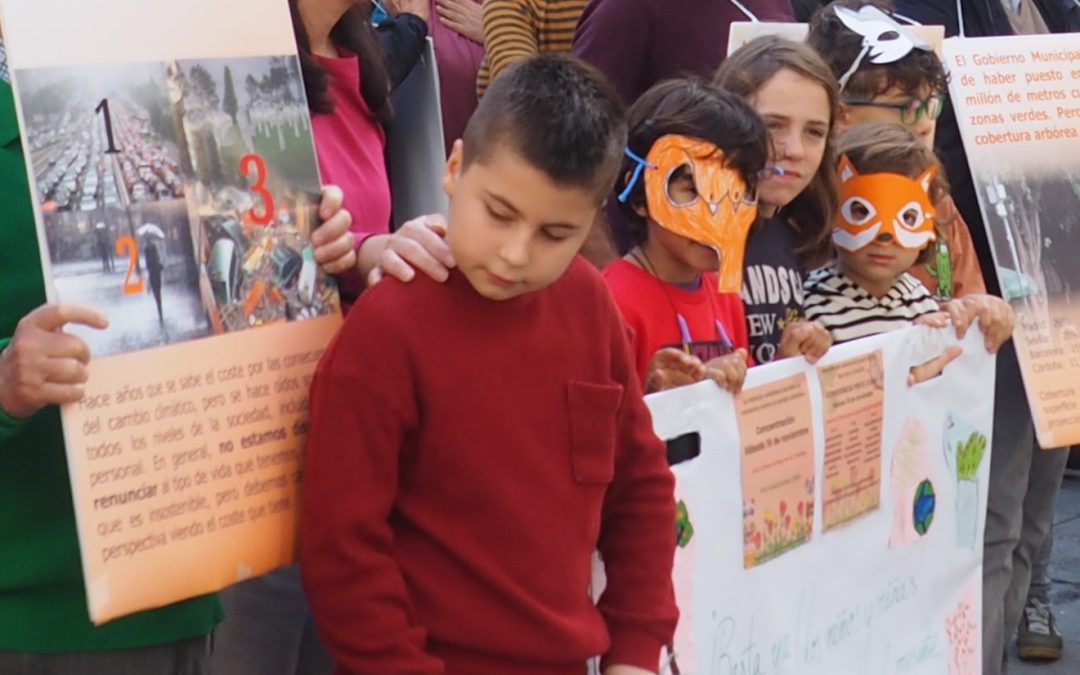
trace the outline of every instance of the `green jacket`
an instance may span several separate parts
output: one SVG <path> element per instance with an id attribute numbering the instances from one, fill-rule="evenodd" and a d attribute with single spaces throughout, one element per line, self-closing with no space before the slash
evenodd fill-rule
<path id="1" fill-rule="evenodd" d="M 80 651 L 149 646 L 207 634 L 223 615 L 215 594 L 122 618 L 95 628 L 89 621 L 63 440 L 58 410 L 54 405 L 25 421 L 15 420 L 0 410 L 0 650 L 47 652 Z M 10 85 L 0 80 L 0 349 L 6 344 L 20 318 L 46 300 L 28 181 Z"/>

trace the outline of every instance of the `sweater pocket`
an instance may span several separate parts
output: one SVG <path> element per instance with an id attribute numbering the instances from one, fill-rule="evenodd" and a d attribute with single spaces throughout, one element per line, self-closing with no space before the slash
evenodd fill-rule
<path id="1" fill-rule="evenodd" d="M 582 484 L 604 484 L 613 480 L 616 433 L 616 417 L 622 401 L 623 387 L 618 384 L 601 384 L 582 382 L 569 382 L 567 386 L 569 414 L 571 464 L 575 480 Z"/>

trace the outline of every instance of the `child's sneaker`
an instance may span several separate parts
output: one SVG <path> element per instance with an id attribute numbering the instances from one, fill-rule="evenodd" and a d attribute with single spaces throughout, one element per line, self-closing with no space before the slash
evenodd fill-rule
<path id="1" fill-rule="evenodd" d="M 1048 604 L 1038 600 L 1029 600 L 1024 610 L 1018 630 L 1017 646 L 1019 659 L 1026 661 L 1056 661 L 1061 658 L 1063 649 L 1063 639 L 1056 626 L 1056 621 Z"/>

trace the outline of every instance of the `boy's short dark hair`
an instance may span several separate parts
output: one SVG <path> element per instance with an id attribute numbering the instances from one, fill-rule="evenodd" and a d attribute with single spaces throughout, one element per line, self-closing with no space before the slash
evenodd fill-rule
<path id="1" fill-rule="evenodd" d="M 751 106 L 740 97 L 705 82 L 694 79 L 675 79 L 662 82 L 649 89 L 630 108 L 628 118 L 630 129 L 627 147 L 640 157 L 645 157 L 658 139 L 666 135 L 681 135 L 711 142 L 724 152 L 726 164 L 740 173 L 750 189 L 755 189 L 759 175 L 766 165 L 768 154 L 768 141 L 764 123 Z M 648 239 L 648 223 L 634 209 L 646 203 L 644 180 L 638 180 L 625 202 L 617 204 L 626 218 L 611 225 L 625 229 L 621 235 L 634 246 Z M 636 161 L 624 157 L 618 184 L 623 187 L 627 178 L 635 173 Z"/>
<path id="2" fill-rule="evenodd" d="M 932 51 L 914 49 L 896 62 L 885 64 L 873 64 L 866 58 L 844 87 L 843 96 L 871 100 L 894 87 L 906 94 L 914 94 L 927 87 L 933 95 L 947 92 L 949 78 L 939 57 Z M 887 0 L 836 0 L 818 10 L 810 20 L 807 42 L 820 54 L 839 79 L 854 63 L 862 49 L 863 38 L 848 28 L 835 13 L 834 8 L 838 6 L 856 11 L 865 6 L 874 6 L 893 16 L 893 4 Z"/>
<path id="3" fill-rule="evenodd" d="M 567 54 L 545 53 L 517 62 L 499 74 L 486 91 L 464 132 L 464 166 L 487 159 L 498 143 L 507 143 L 525 159 L 559 185 L 577 187 L 594 192 L 600 202 L 608 196 L 614 184 L 626 141 L 625 106 L 613 86 L 594 68 Z"/>
<path id="4" fill-rule="evenodd" d="M 841 156 L 846 155 L 860 174 L 891 173 L 904 175 L 915 180 L 933 165 L 939 169 L 930 184 L 928 194 L 931 203 L 937 205 L 948 193 L 948 187 L 943 168 L 933 150 L 920 141 L 909 129 L 892 123 L 873 121 L 856 125 L 845 131 L 837 140 L 837 153 Z M 930 262 L 936 253 L 935 246 L 931 244 L 922 249 L 916 263 L 921 264 Z M 944 235 L 939 223 L 935 219 L 935 232 L 940 239 Z"/>

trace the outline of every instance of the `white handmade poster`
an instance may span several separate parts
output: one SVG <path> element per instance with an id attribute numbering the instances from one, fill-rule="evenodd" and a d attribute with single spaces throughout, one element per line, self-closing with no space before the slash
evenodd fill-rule
<path id="1" fill-rule="evenodd" d="M 986 352 L 976 329 L 961 342 L 963 353 L 937 377 L 910 387 L 907 382 L 910 367 L 942 352 L 952 332 L 915 328 L 834 347 L 817 366 L 796 358 L 753 369 L 741 394 L 734 397 L 708 382 L 648 397 L 657 434 L 680 448 L 674 464 L 678 509 L 674 581 L 681 616 L 674 645 L 664 656 L 661 672 L 685 675 L 782 674 L 815 675 L 875 674 L 973 675 L 981 670 L 981 558 L 993 415 L 994 357 Z M 684 452 L 693 434 L 701 441 L 693 452 Z"/>

